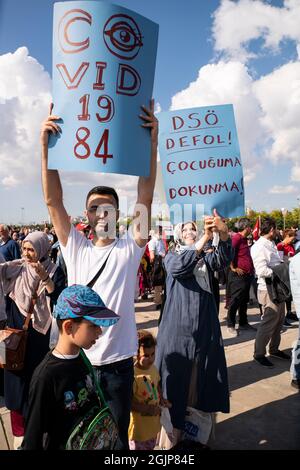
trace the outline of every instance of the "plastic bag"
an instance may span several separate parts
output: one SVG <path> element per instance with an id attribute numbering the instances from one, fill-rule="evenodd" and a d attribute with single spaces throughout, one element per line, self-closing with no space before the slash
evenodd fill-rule
<path id="1" fill-rule="evenodd" d="M 211 413 L 204 412 L 191 407 L 187 407 L 184 426 L 184 431 L 182 436 L 182 440 L 186 439 L 202 443 L 203 444 L 207 443 L 211 434 L 213 427 L 213 419 Z"/>
<path id="2" fill-rule="evenodd" d="M 160 421 L 162 428 L 159 436 L 159 440 L 158 445 L 161 450 L 166 450 L 171 448 L 174 442 L 174 438 L 173 427 L 170 416 L 169 409 L 166 407 L 162 407 L 161 410 L 161 414 Z"/>

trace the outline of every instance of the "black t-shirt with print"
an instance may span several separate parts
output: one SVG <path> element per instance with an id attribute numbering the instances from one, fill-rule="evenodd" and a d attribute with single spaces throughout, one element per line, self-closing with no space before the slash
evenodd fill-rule
<path id="1" fill-rule="evenodd" d="M 25 450 L 46 450 L 64 449 L 71 432 L 75 426 L 91 407 L 99 405 L 99 401 L 93 384 L 93 380 L 81 356 L 73 359 L 65 359 L 57 358 L 50 351 L 34 372 L 30 387 L 28 412 L 25 429 L 25 435 L 22 447 Z"/>

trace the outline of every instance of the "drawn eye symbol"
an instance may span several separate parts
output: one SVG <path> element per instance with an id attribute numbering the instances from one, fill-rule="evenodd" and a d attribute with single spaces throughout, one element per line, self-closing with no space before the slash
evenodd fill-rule
<path id="1" fill-rule="evenodd" d="M 112 27 L 109 31 L 105 31 L 105 34 L 109 36 L 111 41 L 114 46 L 122 51 L 126 52 L 130 52 L 134 50 L 137 46 L 139 47 L 143 46 L 140 35 L 133 30 L 126 22 L 119 22 Z"/>
<path id="2" fill-rule="evenodd" d="M 134 58 L 138 53 L 141 47 L 143 46 L 141 33 L 137 25 L 133 19 L 126 15 L 114 15 L 105 24 L 103 32 L 105 44 L 112 53 L 118 57 L 130 60 Z"/>

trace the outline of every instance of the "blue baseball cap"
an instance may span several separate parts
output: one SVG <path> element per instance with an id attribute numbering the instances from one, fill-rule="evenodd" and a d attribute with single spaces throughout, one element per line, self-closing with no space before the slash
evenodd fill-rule
<path id="1" fill-rule="evenodd" d="M 61 320 L 70 319 L 83 318 L 101 327 L 107 327 L 116 323 L 120 317 L 114 312 L 106 307 L 100 296 L 92 289 L 86 286 L 73 284 L 75 285 L 70 286 L 63 290 L 59 296 L 53 312 L 53 317 Z"/>

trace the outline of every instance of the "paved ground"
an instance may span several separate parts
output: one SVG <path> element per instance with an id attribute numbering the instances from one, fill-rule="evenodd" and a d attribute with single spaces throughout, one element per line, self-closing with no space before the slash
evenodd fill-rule
<path id="1" fill-rule="evenodd" d="M 221 302 L 220 319 L 224 342 L 228 368 L 231 398 L 231 412 L 227 414 L 218 414 L 215 436 L 212 446 L 214 449 L 239 450 L 270 449 L 285 450 L 300 449 L 300 394 L 290 386 L 289 362 L 272 358 L 275 368 L 266 370 L 252 360 L 255 332 L 243 332 L 236 338 L 230 338 L 227 333 L 224 318 L 226 314 L 223 303 Z M 153 302 L 137 302 L 136 307 L 136 320 L 139 329 L 148 329 L 156 335 L 158 314 L 153 308 Z M 295 323 L 293 328 L 285 330 L 282 334 L 281 349 L 287 352 L 291 352 L 291 347 L 298 334 L 298 323 Z M 0 412 L 6 428 L 8 439 L 11 445 L 11 434 L 8 411 L 0 404 Z M 254 327 L 259 321 L 258 308 L 250 308 L 249 313 L 249 321 Z M 7 449 L 4 433 L 0 421 L 0 450 Z"/>
<path id="2" fill-rule="evenodd" d="M 272 449 L 283 450 L 300 449 L 300 394 L 290 386 L 290 362 L 272 358 L 275 367 L 267 370 L 253 361 L 253 349 L 255 332 L 241 332 L 237 338 L 228 337 L 225 319 L 227 311 L 223 308 L 225 303 L 221 303 L 220 314 L 220 319 L 225 348 L 229 376 L 231 412 L 227 414 L 218 413 L 214 441 L 211 446 L 215 449 L 239 450 L 258 449 Z M 148 329 L 156 335 L 158 313 L 153 311 L 153 304 L 143 302 L 136 305 L 136 319 L 138 327 Z M 281 349 L 289 353 L 298 333 L 298 323 L 294 323 L 293 328 L 286 329 L 282 334 Z M 250 308 L 248 317 L 250 323 L 254 326 L 259 323 L 260 318 L 258 308 Z"/>

